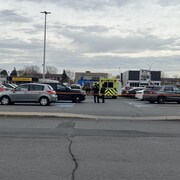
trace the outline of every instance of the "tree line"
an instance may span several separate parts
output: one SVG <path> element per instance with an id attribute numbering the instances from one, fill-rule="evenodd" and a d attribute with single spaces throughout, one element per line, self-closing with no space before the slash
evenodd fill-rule
<path id="1" fill-rule="evenodd" d="M 25 67 L 19 70 L 17 70 L 14 66 L 14 69 L 9 73 L 4 69 L 0 69 L 0 77 L 9 77 L 7 76 L 15 77 L 19 76 L 20 77 L 36 77 L 36 76 L 38 77 L 42 75 L 40 68 L 37 66 L 25 66 Z M 63 73 L 61 74 L 61 78 L 63 82 L 67 82 L 69 80 L 67 79 L 73 80 L 74 78 L 74 72 L 73 72 L 69 70 L 63 70 Z M 52 66 L 46 66 L 46 76 L 56 74 L 58 74 L 58 69 L 56 67 Z"/>

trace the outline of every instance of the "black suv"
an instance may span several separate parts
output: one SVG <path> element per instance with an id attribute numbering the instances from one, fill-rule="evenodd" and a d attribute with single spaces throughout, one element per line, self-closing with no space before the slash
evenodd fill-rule
<path id="1" fill-rule="evenodd" d="M 58 100 L 70 100 L 75 103 L 80 103 L 80 102 L 85 100 L 86 94 L 84 91 L 76 89 L 72 89 L 68 87 L 61 83 L 45 83 L 48 84 L 55 90 L 58 97 Z"/>

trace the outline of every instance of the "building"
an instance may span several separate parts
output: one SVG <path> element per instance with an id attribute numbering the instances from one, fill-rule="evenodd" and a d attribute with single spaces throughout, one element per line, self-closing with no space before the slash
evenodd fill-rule
<path id="1" fill-rule="evenodd" d="M 124 86 L 128 86 L 137 87 L 151 85 L 161 85 L 161 71 L 153 71 L 141 69 L 142 70 L 130 70 L 125 72 L 121 74 L 121 79 L 123 87 Z"/>
<path id="2" fill-rule="evenodd" d="M 76 84 L 80 84 L 82 86 L 87 86 L 91 87 L 94 82 L 99 82 L 100 78 L 108 78 L 108 73 L 98 73 L 87 71 L 85 72 L 76 72 L 75 75 L 75 82 Z"/>

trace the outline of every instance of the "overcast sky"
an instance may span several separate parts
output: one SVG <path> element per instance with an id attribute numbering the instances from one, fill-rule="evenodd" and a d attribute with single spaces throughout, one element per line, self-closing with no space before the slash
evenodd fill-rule
<path id="1" fill-rule="evenodd" d="M 18 71 L 27 65 L 36 65 L 42 69 L 43 57 L 44 19 L 44 14 L 40 13 L 42 11 L 49 11 L 53 14 L 47 15 L 47 37 L 46 60 L 46 65 L 58 68 L 59 73 L 62 73 L 63 69 L 75 72 L 89 70 L 93 72 L 106 72 L 115 75 L 128 69 L 133 70 L 146 69 L 159 70 L 164 72 L 170 76 L 177 74 L 180 76 L 180 0 L 28 0 L 0 0 L 0 68 L 12 71 L 15 66 Z"/>

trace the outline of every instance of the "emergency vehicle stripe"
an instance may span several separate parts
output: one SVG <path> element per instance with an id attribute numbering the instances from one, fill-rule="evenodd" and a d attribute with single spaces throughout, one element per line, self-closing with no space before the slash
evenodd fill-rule
<path id="1" fill-rule="evenodd" d="M 106 89 L 105 92 L 105 96 L 116 96 L 117 94 L 117 90 L 113 89 Z"/>

